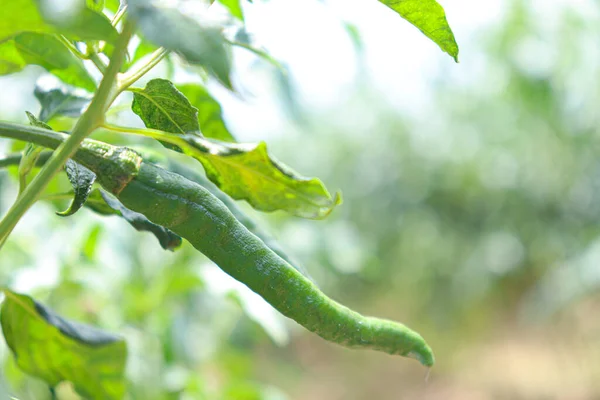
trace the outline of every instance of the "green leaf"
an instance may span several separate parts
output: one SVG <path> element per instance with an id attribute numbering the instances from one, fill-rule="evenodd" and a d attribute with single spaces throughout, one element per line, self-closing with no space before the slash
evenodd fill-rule
<path id="1" fill-rule="evenodd" d="M 225 141 L 234 142 L 235 140 L 224 123 L 220 104 L 212 97 L 204 87 L 198 84 L 187 84 L 176 87 L 170 81 L 163 79 L 154 79 L 147 83 L 145 89 L 130 89 L 134 94 L 134 99 L 132 105 L 133 112 L 155 129 L 178 134 L 193 134 L 200 131 L 203 136 Z M 169 148 L 175 148 L 176 146 L 165 144 Z"/>
<path id="2" fill-rule="evenodd" d="M 102 215 L 117 215 L 123 218 L 138 231 L 144 231 L 151 232 L 158 240 L 163 249 L 173 251 L 179 247 L 182 243 L 181 237 L 177 235 L 170 230 L 162 226 L 152 223 L 142 214 L 133 211 L 125 207 L 115 198 L 103 191 L 95 188 L 90 195 L 88 200 L 85 205 L 92 210 Z"/>
<path id="3" fill-rule="evenodd" d="M 90 9 L 84 6 L 79 12 L 65 21 L 61 20 L 54 20 L 48 19 L 48 21 L 54 25 L 65 35 L 81 41 L 96 40 L 101 40 L 114 45 L 117 40 L 119 35 L 109 19 L 103 14 Z"/>
<path id="4" fill-rule="evenodd" d="M 85 204 L 89 196 L 97 175 L 85 167 L 72 160 L 68 160 L 65 166 L 65 170 L 69 180 L 74 190 L 74 198 L 66 211 L 58 212 L 56 214 L 64 217 L 73 215 Z"/>
<path id="5" fill-rule="evenodd" d="M 225 124 L 223 119 L 221 106 L 210 94 L 205 87 L 199 84 L 184 84 L 177 87 L 190 102 L 195 107 L 198 109 L 198 119 L 200 130 L 203 136 L 210 138 L 228 142 L 234 142 L 236 141 Z"/>
<path id="6" fill-rule="evenodd" d="M 231 15 L 237 18 L 242 21 L 244 21 L 243 9 L 242 9 L 241 5 L 240 0 L 219 0 L 219 2 L 225 6 L 229 11 Z"/>
<path id="7" fill-rule="evenodd" d="M 288 167 L 270 157 L 265 142 L 254 145 L 217 143 L 189 135 L 184 138 L 189 145 L 183 148 L 184 153 L 189 155 L 201 162 L 209 179 L 223 191 L 236 200 L 245 200 L 257 210 L 267 212 L 283 210 L 300 217 L 315 219 L 325 218 L 341 200 L 339 193 L 332 197 L 320 180 L 316 178 L 306 178 L 299 175 Z"/>
<path id="8" fill-rule="evenodd" d="M 134 95 L 132 106 L 132 111 L 136 114 L 144 121 L 160 130 L 173 133 L 182 134 L 199 131 L 198 114 L 198 109 L 192 106 L 187 98 L 177 89 L 173 83 L 165 79 L 154 79 L 149 81 L 144 89 L 130 89 Z"/>
<path id="9" fill-rule="evenodd" d="M 121 400 L 125 393 L 124 369 L 127 353 L 126 344 L 123 339 L 90 326 L 64 319 L 28 296 L 4 290 L 5 299 L 2 305 L 0 319 L 5 339 L 16 360 L 17 365 L 25 372 L 43 380 L 53 388 L 63 381 L 71 381 L 79 395 L 92 399 Z"/>
<path id="10" fill-rule="evenodd" d="M 65 116 L 75 118 L 79 117 L 87 107 L 91 100 L 91 96 L 78 90 L 72 88 L 58 82 L 49 82 L 46 80 L 38 80 L 34 90 L 34 94 L 41 106 L 40 119 L 44 121 L 49 121 L 56 116 Z"/>
<path id="11" fill-rule="evenodd" d="M 158 45 L 177 53 L 190 63 L 202 66 L 228 88 L 232 87 L 230 78 L 231 66 L 231 61 L 227 46 L 227 42 L 222 33 L 223 27 L 200 16 L 191 16 L 186 13 L 175 3 L 170 5 L 142 0 L 128 0 L 128 14 L 137 22 L 140 29 L 146 39 Z"/>
<path id="12" fill-rule="evenodd" d="M 200 128 L 198 120 L 198 109 L 192 106 L 189 101 L 170 81 L 163 79 L 155 79 L 148 82 L 144 89 L 128 89 L 134 93 L 134 97 L 132 105 L 132 111 L 137 115 L 146 123 L 160 130 L 172 133 L 181 134 L 185 134 L 189 132 L 198 132 Z M 177 147 L 166 143 L 162 143 L 168 148 L 176 150 Z"/>
<path id="13" fill-rule="evenodd" d="M 55 30 L 45 22 L 40 13 L 37 5 L 37 1 L 33 0 L 7 0 L 2 2 L 2 12 L 4 16 L 0 25 L 0 42 L 19 33 L 26 31 L 39 32 L 50 32 Z"/>
<path id="14" fill-rule="evenodd" d="M 434 0 L 378 0 L 398 13 L 403 18 L 415 26 L 439 46 L 442 50 L 450 55 L 458 62 L 458 54 L 459 50 L 453 33 L 447 21 L 444 10 L 440 4 Z"/>
<path id="15" fill-rule="evenodd" d="M 7 0 L 2 3 L 2 14 L 7 16 L 0 25 L 0 42 L 23 32 L 54 33 L 60 33 L 78 40 L 102 40 L 114 44 L 118 37 L 118 33 L 106 16 L 85 6 L 85 3 L 81 3 L 81 9 L 75 10 L 74 14 L 67 19 L 58 19 L 50 12 L 42 13 L 38 6 L 38 0 Z"/>
<path id="16" fill-rule="evenodd" d="M 0 75 L 17 72 L 23 69 L 26 65 L 33 64 L 41 66 L 68 84 L 80 87 L 92 92 L 96 90 L 96 83 L 87 71 L 81 60 L 74 56 L 68 48 L 59 40 L 51 35 L 40 33 L 26 32 L 17 35 L 12 39 L 0 44 Z"/>
<path id="17" fill-rule="evenodd" d="M 52 130 L 52 128 L 47 124 L 41 120 L 37 119 L 33 114 L 27 111 L 26 110 L 26 114 L 29 120 L 30 124 L 30 125 L 46 129 Z"/>

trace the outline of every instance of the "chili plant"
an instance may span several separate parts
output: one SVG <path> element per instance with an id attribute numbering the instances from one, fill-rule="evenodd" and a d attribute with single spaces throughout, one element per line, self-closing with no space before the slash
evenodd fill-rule
<path id="1" fill-rule="evenodd" d="M 136 229 L 153 232 L 163 249 L 176 250 L 184 239 L 233 277 L 255 291 L 280 312 L 325 339 L 348 347 L 368 348 L 414 358 L 430 368 L 434 362 L 433 354 L 423 337 L 400 323 L 363 316 L 329 299 L 271 237 L 235 205 L 235 200 L 244 200 L 259 212 L 282 210 L 300 218 L 323 219 L 342 203 L 339 193 L 332 195 L 320 180 L 305 178 L 270 156 L 265 143 L 238 143 L 221 116 L 221 106 L 202 83 L 177 84 L 165 79 L 152 79 L 143 87 L 136 86 L 139 79 L 163 61 L 198 74 L 205 81 L 214 80 L 235 93 L 232 78 L 232 47 L 241 47 L 268 61 L 285 76 L 285 68 L 265 50 L 255 45 L 245 27 L 242 0 L 220 0 L 230 18 L 211 19 L 212 2 L 192 1 L 168 2 L 139 0 L 117 1 L 92 0 L 71 2 L 71 9 L 57 13 L 48 2 L 32 0 L 3 1 L 3 21 L 0 27 L 0 74 L 18 73 L 28 64 L 37 64 L 63 82 L 54 86 L 38 85 L 34 93 L 42 106 L 38 116 L 27 113 L 31 125 L 0 122 L 0 137 L 28 143 L 23 151 L 0 159 L 0 167 L 18 165 L 19 196 L 0 222 L 0 249 L 24 214 L 44 194 L 72 197 L 70 206 L 57 214 L 68 218 L 84 207 L 103 215 L 120 215 Z M 64 318 L 25 294 L 17 293 L 6 287 L 1 313 L 2 332 L 19 368 L 43 380 L 52 388 L 62 381 L 70 381 L 79 394 L 88 398 L 121 399 L 127 391 L 124 376 L 127 347 L 123 338 Z M 441 6 L 433 0 L 380 1 L 422 31 L 456 60 L 458 48 Z M 159 140 L 165 150 L 158 159 L 139 145 L 135 150 L 87 138 L 98 130 Z M 141 119 L 145 128 L 115 125 L 109 118 L 119 97 L 126 92 L 134 94 L 130 110 Z M 71 193 L 47 193 L 50 180 L 64 170 L 73 188 Z M 181 168 L 171 155 L 179 153 L 199 161 L 207 177 Z M 70 118 L 74 124 L 68 132 L 55 131 L 59 118 Z"/>

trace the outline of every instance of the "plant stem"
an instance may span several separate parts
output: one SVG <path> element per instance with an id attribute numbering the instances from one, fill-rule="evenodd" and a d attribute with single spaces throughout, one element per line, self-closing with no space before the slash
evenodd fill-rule
<path id="1" fill-rule="evenodd" d="M 94 64 L 103 75 L 105 74 L 107 70 L 107 66 L 104 61 L 100 58 L 99 54 L 95 52 L 92 53 L 88 55 L 88 57 Z"/>
<path id="2" fill-rule="evenodd" d="M 0 137 L 3 137 L 32 143 L 41 146 L 49 148 L 56 149 L 70 137 L 66 134 L 61 132 L 57 132 L 38 127 L 13 123 L 9 122 L 0 121 Z"/>
<path id="3" fill-rule="evenodd" d="M 90 105 L 78 121 L 70 136 L 55 152 L 40 172 L 32 181 L 0 222 L 0 242 L 4 241 L 12 231 L 21 218 L 37 199 L 53 177 L 63 166 L 66 162 L 77 150 L 82 141 L 94 130 L 103 124 L 105 113 L 113 92 L 118 73 L 126 56 L 127 46 L 134 32 L 134 26 L 132 22 L 126 21 L 103 79 Z"/>
<path id="4" fill-rule="evenodd" d="M 65 46 L 69 48 L 74 55 L 83 60 L 88 59 L 88 57 L 84 54 L 68 39 L 65 36 L 61 35 L 56 35 L 56 36 Z"/>
<path id="5" fill-rule="evenodd" d="M 105 123 L 100 127 L 106 130 L 118 133 L 122 133 L 135 135 L 148 137 L 165 142 L 178 146 L 186 147 L 188 144 L 183 137 L 178 135 L 158 130 L 147 128 L 136 128 L 117 126 L 110 124 Z"/>
<path id="6" fill-rule="evenodd" d="M 69 48 L 74 55 L 83 60 L 91 60 L 101 73 L 104 74 L 106 71 L 107 66 L 103 60 L 99 56 L 96 52 L 92 52 L 89 54 L 85 54 L 80 51 L 71 41 L 62 35 L 55 35 L 59 40 Z"/>
<path id="7" fill-rule="evenodd" d="M 284 66 L 277 60 L 270 55 L 264 50 L 253 47 L 250 45 L 245 43 L 232 40 L 227 40 L 226 38 L 226 42 L 233 46 L 239 47 L 251 52 L 260 57 L 271 64 L 278 69 L 287 74 L 287 72 Z"/>
<path id="8" fill-rule="evenodd" d="M 118 92 L 121 92 L 125 90 L 153 68 L 168 55 L 169 51 L 163 48 L 159 48 L 152 53 L 149 58 L 147 62 L 138 69 L 137 70 L 129 71 L 121 76 L 119 80 Z"/>
<path id="9" fill-rule="evenodd" d="M 127 10 L 127 6 L 125 5 L 119 9 L 111 21 L 112 25 L 115 26 L 118 24 L 125 14 Z"/>
<path id="10" fill-rule="evenodd" d="M 10 166 L 17 165 L 19 164 L 22 157 L 22 153 L 18 153 L 16 154 L 12 154 L 0 159 L 0 168 L 4 168 Z"/>
<path id="11" fill-rule="evenodd" d="M 11 166 L 19 165 L 21 160 L 23 156 L 21 153 L 16 153 L 14 154 L 10 154 L 3 158 L 0 158 L 0 169 L 5 168 Z M 36 162 L 36 166 L 41 166 L 45 164 L 52 154 L 52 151 L 43 151 L 40 155 Z"/>

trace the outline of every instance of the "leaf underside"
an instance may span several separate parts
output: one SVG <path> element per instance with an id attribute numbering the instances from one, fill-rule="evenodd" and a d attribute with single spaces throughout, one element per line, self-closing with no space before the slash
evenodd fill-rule
<path id="1" fill-rule="evenodd" d="M 87 168 L 72 160 L 68 160 L 65 166 L 66 173 L 74 191 L 74 196 L 72 201 L 67 210 L 61 212 L 57 212 L 57 215 L 64 217 L 74 215 L 78 210 L 82 208 L 88 199 L 94 183 L 96 179 L 96 174 Z"/>
<path id="2" fill-rule="evenodd" d="M 87 107 L 91 101 L 91 97 L 86 92 L 82 93 L 66 85 L 56 82 L 49 83 L 37 81 L 34 91 L 34 95 L 41 105 L 40 115 L 40 119 L 44 121 L 48 121 L 57 116 L 63 116 L 75 118 L 79 117 Z"/>
<path id="3" fill-rule="evenodd" d="M 43 380 L 52 388 L 64 381 L 72 382 L 77 392 L 81 395 L 91 399 L 121 400 L 125 393 L 124 371 L 127 352 L 126 343 L 122 338 L 81 323 L 66 320 L 30 297 L 5 290 L 5 299 L 2 305 L 0 319 L 5 339 L 19 367 L 27 373 Z"/>
<path id="4" fill-rule="evenodd" d="M 62 42 L 52 35 L 43 33 L 25 32 L 17 35 L 13 38 L 0 44 L 0 76 L 20 71 L 28 65 L 39 65 L 68 84 L 79 87 L 91 92 L 97 88 L 94 80 L 89 74 L 83 64 Z"/>
<path id="5" fill-rule="evenodd" d="M 232 88 L 230 77 L 232 65 L 227 42 L 223 34 L 223 27 L 207 19 L 201 15 L 188 15 L 184 10 L 180 9 L 176 3 L 172 5 L 164 4 L 159 5 L 145 0 L 128 0 L 128 13 L 137 23 L 145 39 L 155 44 L 176 52 L 190 63 L 201 66 L 228 88 Z"/>
<path id="6" fill-rule="evenodd" d="M 98 189 L 94 189 L 91 193 L 85 206 L 97 213 L 106 216 L 113 215 L 117 215 L 123 218 L 133 227 L 139 231 L 144 231 L 152 233 L 158 240 L 163 249 L 173 251 L 182 245 L 182 238 L 167 228 L 149 221 L 144 215 L 133 211 L 127 208 L 116 199 L 102 190 Z"/>

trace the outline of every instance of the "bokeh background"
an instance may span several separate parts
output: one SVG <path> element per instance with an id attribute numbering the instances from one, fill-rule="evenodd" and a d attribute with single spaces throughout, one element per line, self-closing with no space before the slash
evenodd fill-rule
<path id="1" fill-rule="evenodd" d="M 244 52 L 236 52 L 237 84 L 242 95 L 233 95 L 213 84 L 210 89 L 222 102 L 229 127 L 241 141 L 267 140 L 272 154 L 306 176 L 319 176 L 331 190 L 342 189 L 345 202 L 325 221 L 298 220 L 282 213 L 258 214 L 249 209 L 307 269 L 325 293 L 362 313 L 402 321 L 422 333 L 436 352 L 437 364 L 429 373 L 413 361 L 367 351 L 347 350 L 319 339 L 283 317 L 188 246 L 174 253 L 162 251 L 153 236 L 136 232 L 120 219 L 99 217 L 85 210 L 66 220 L 53 215 L 57 205 L 40 201 L 19 225 L 0 254 L 0 283 L 37 298 L 63 315 L 125 335 L 129 345 L 129 399 L 351 400 L 434 399 L 574 399 L 600 399 L 600 124 L 600 3 L 596 1 L 451 0 L 442 2 L 461 48 L 458 65 L 405 21 L 373 0 L 291 0 L 256 2 L 246 10 L 249 29 L 274 56 L 289 65 L 293 84 L 282 88 L 269 65 Z M 22 73 L 0 79 L 0 118 L 25 122 L 24 110 L 39 110 L 31 91 L 42 69 L 30 66 Z M 3 386 L 23 400 L 50 398 L 46 386 L 19 373 L 1 341 Z M 6 171 L 0 173 L 0 211 L 6 211 L 16 195 L 14 180 Z M 9 152 L 14 144 L 2 139 L 0 153 Z M 130 115 L 113 116 L 137 124 Z M 62 398 L 72 398 L 65 386 Z"/>

